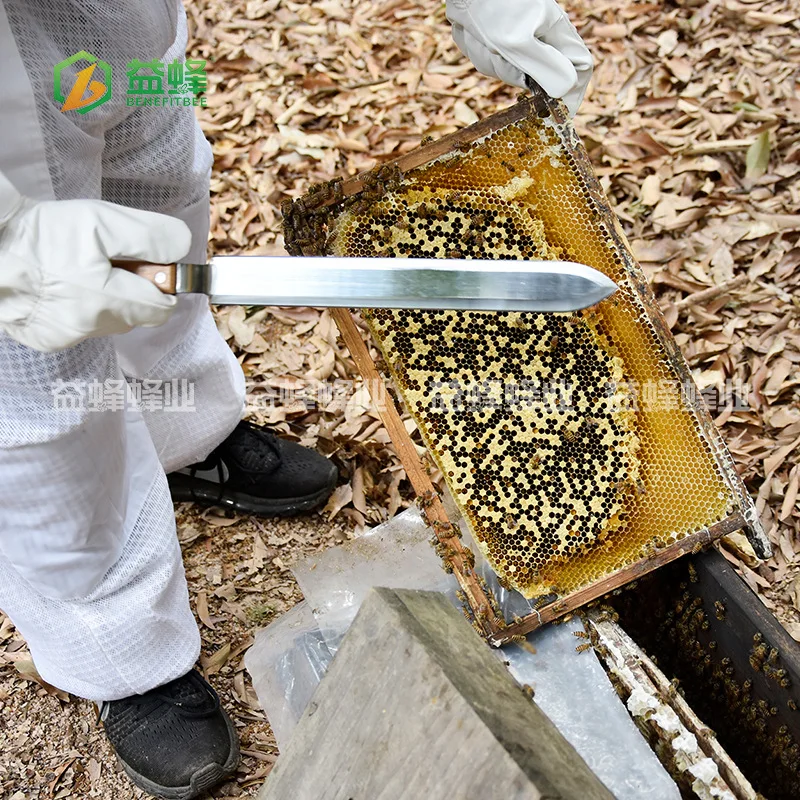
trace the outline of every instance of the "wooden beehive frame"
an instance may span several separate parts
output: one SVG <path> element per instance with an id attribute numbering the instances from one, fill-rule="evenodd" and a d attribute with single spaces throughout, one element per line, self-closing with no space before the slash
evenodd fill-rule
<path id="1" fill-rule="evenodd" d="M 717 523 L 684 538 L 591 585 L 563 597 L 510 624 L 502 619 L 493 596 L 474 568 L 474 556 L 458 539 L 457 528 L 452 525 L 387 391 L 375 396 L 382 381 L 349 310 L 331 310 L 343 338 L 371 394 L 436 538 L 437 549 L 458 580 L 475 626 L 492 644 L 499 645 L 521 636 L 686 554 L 708 546 L 717 538 L 745 528 L 758 556 L 767 557 L 771 549 L 752 502 L 736 472 L 734 464 L 702 400 L 696 394 L 693 409 L 705 437 L 710 443 L 725 480 L 740 508 Z M 294 255 L 319 254 L 320 246 L 308 232 L 307 218 L 348 197 L 369 192 L 376 183 L 411 171 L 531 115 L 550 117 L 559 124 L 566 122 L 563 106 L 537 91 L 510 108 L 439 140 L 423 146 L 374 171 L 329 186 L 327 190 L 315 192 L 284 208 L 287 249 Z M 583 147 L 575 136 L 573 154 L 589 186 L 589 201 L 624 254 L 626 275 L 641 307 L 647 314 L 677 376 L 691 386 L 691 375 L 639 266 L 633 260 L 616 216 L 610 209 Z"/>
<path id="2" fill-rule="evenodd" d="M 376 387 L 381 386 L 383 379 L 378 372 L 349 310 L 340 308 L 331 309 L 331 313 L 362 377 L 369 388 L 373 402 L 392 441 L 410 482 L 422 506 L 422 511 L 437 540 L 437 550 L 446 557 L 462 589 L 474 623 L 481 633 L 491 639 L 501 636 L 506 626 L 499 612 L 493 595 L 474 568 L 474 555 L 460 540 L 459 528 L 452 524 L 394 404 L 387 391 L 379 398 L 375 396 Z"/>

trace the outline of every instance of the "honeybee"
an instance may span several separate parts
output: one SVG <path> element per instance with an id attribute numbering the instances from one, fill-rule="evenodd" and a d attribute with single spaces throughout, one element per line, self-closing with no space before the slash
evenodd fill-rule
<path id="1" fill-rule="evenodd" d="M 547 605 L 557 600 L 558 596 L 554 593 L 548 593 L 550 594 L 541 595 L 534 599 L 533 604 L 533 608 L 538 610 Z"/>
<path id="2" fill-rule="evenodd" d="M 573 442 L 577 440 L 578 436 L 577 432 L 570 429 L 565 429 L 563 436 L 564 440 L 568 442 Z"/>
<path id="3" fill-rule="evenodd" d="M 473 227 L 482 227 L 485 223 L 485 215 L 480 213 L 470 216 L 470 222 Z"/>
<path id="4" fill-rule="evenodd" d="M 756 645 L 751 652 L 749 659 L 750 666 L 756 671 L 761 671 L 765 660 L 768 654 L 768 648 L 764 644 Z"/>
<path id="5" fill-rule="evenodd" d="M 424 493 L 418 497 L 420 507 L 424 509 L 429 508 L 433 504 L 435 500 L 438 496 L 433 490 L 429 490 Z"/>

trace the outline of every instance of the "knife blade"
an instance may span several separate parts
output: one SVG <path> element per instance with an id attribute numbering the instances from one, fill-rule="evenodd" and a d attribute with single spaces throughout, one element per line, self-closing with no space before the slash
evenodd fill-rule
<path id="1" fill-rule="evenodd" d="M 514 311 L 547 312 L 571 312 L 591 306 L 610 296 L 619 288 L 613 281 L 591 267 L 567 261 L 535 261 L 491 260 L 258 256 L 219 256 L 202 265 L 184 263 L 162 265 L 114 260 L 111 265 L 135 272 L 168 293 L 202 293 L 218 304 Z"/>

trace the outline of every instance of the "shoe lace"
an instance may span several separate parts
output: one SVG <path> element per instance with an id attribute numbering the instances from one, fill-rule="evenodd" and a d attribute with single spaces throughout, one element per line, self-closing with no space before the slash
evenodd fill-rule
<path id="1" fill-rule="evenodd" d="M 237 442 L 237 446 L 244 454 L 253 454 L 258 457 L 263 455 L 265 446 L 274 457 L 274 464 L 268 472 L 274 472 L 282 465 L 282 456 L 278 439 L 274 434 L 250 422 L 243 420 L 238 423 L 237 430 L 247 430 L 247 435 Z M 206 472 L 216 469 L 218 490 L 213 502 L 217 504 L 222 504 L 225 493 L 226 478 L 222 446 L 214 449 L 204 461 L 193 464 L 189 468 L 191 478 L 195 478 L 198 472 Z M 196 502 L 208 502 L 208 497 L 201 497 L 196 493 L 194 483 L 191 487 L 191 499 Z"/>
<path id="2" fill-rule="evenodd" d="M 193 670 L 179 679 L 140 695 L 135 695 L 125 699 L 126 705 L 137 708 L 136 717 L 143 718 L 158 710 L 163 710 L 164 705 L 180 708 L 184 716 L 200 718 L 209 716 L 217 712 L 220 706 L 220 699 L 215 690 L 203 680 L 199 674 Z M 113 702 L 101 702 L 98 708 L 98 718 L 105 721 L 114 704 Z M 175 691 L 184 688 L 183 692 Z M 209 697 L 212 702 L 208 705 Z"/>
<path id="3" fill-rule="evenodd" d="M 218 490 L 217 495 L 214 500 L 214 504 L 220 504 L 223 499 L 226 480 L 225 472 L 222 458 L 215 449 L 204 461 L 193 464 L 189 467 L 190 476 L 193 480 L 196 476 L 197 472 L 206 472 L 216 468 L 217 472 L 217 482 Z M 203 499 L 195 492 L 195 484 L 192 483 L 190 489 L 192 501 L 200 503 Z"/>
<path id="4" fill-rule="evenodd" d="M 271 432 L 248 421 L 243 420 L 239 424 L 239 428 L 247 431 L 250 435 L 242 439 L 242 450 L 262 456 L 264 447 L 271 451 L 275 459 L 275 464 L 270 471 L 274 471 L 280 467 L 282 463 L 282 456 L 278 438 Z"/>
<path id="5" fill-rule="evenodd" d="M 216 713 L 220 706 L 220 700 L 216 691 L 208 684 L 202 678 L 196 671 L 193 670 L 179 680 L 185 684 L 190 684 L 193 691 L 178 695 L 170 691 L 170 687 L 176 683 L 166 685 L 153 690 L 152 694 L 162 702 L 180 708 L 188 716 L 206 716 Z M 209 697 L 212 701 L 210 708 L 208 704 Z"/>

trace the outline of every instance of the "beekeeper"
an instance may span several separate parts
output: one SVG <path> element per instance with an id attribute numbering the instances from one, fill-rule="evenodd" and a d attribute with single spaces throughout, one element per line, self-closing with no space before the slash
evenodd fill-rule
<path id="1" fill-rule="evenodd" d="M 237 361 L 217 331 L 203 296 L 166 297 L 145 280 L 110 266 L 112 256 L 158 261 L 206 261 L 211 154 L 190 105 L 129 105 L 125 101 L 131 62 L 182 62 L 187 40 L 185 12 L 174 0 L 99 3 L 95 0 L 0 0 L 0 535 L 0 606 L 25 636 L 41 677 L 61 689 L 98 702 L 108 736 L 131 779 L 150 793 L 181 799 L 196 796 L 234 770 L 239 757 L 236 734 L 214 691 L 193 668 L 201 643 L 190 607 L 170 498 L 225 505 L 245 513 L 284 515 L 311 509 L 325 501 L 336 482 L 336 470 L 326 458 L 242 421 L 245 383 Z M 447 10 L 457 44 L 481 71 L 523 87 L 525 74 L 576 110 L 591 74 L 591 59 L 578 34 L 553 0 L 449 0 Z M 81 51 L 112 66 L 110 75 L 80 59 L 60 71 L 61 97 L 54 90 L 54 68 Z"/>

